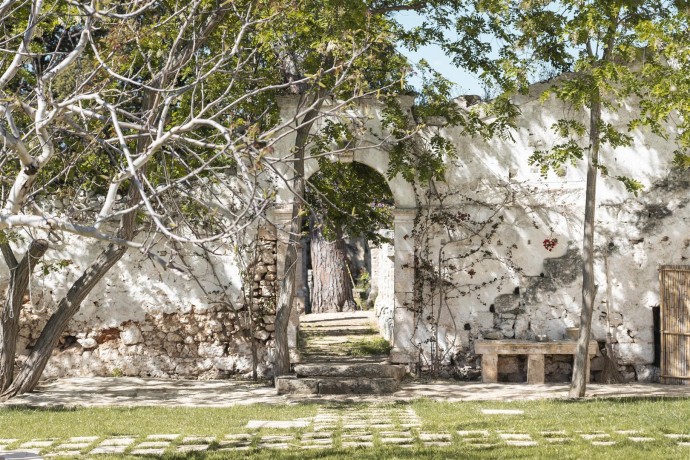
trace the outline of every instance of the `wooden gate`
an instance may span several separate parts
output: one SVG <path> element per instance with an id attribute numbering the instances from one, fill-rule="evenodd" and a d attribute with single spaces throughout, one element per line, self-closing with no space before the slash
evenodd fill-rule
<path id="1" fill-rule="evenodd" d="M 676 265 L 666 265 L 661 267 L 659 272 L 661 305 L 660 312 L 661 340 L 661 382 L 671 384 L 690 385 L 690 266 Z"/>

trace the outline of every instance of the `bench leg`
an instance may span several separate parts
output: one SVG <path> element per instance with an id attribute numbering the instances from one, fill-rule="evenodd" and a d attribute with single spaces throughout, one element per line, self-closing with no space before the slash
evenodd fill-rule
<path id="1" fill-rule="evenodd" d="M 528 355 L 527 376 L 527 384 L 542 384 L 545 382 L 544 369 L 544 354 L 532 354 Z"/>
<path id="2" fill-rule="evenodd" d="M 482 379 L 483 383 L 496 383 L 498 378 L 497 368 L 498 360 L 498 354 L 482 354 Z"/>

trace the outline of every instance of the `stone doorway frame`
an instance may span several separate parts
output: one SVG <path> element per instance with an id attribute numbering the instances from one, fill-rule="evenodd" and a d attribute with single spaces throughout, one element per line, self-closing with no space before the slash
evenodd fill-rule
<path id="1" fill-rule="evenodd" d="M 414 240 L 412 233 L 418 206 L 414 186 L 399 175 L 389 180 L 386 175 L 389 163 L 388 153 L 378 148 L 360 148 L 346 155 L 340 155 L 333 160 L 346 163 L 356 162 L 369 166 L 384 177 L 393 195 L 394 201 L 393 219 L 394 233 L 394 304 L 392 346 L 390 362 L 400 364 L 410 364 L 415 362 L 417 352 L 412 340 L 414 333 L 415 316 L 413 312 L 414 270 Z M 277 234 L 277 279 L 281 280 L 285 272 L 285 257 L 289 234 L 284 230 L 289 227 L 292 215 L 292 203 L 294 198 L 284 182 L 277 190 L 276 205 L 268 213 L 268 220 L 275 227 Z M 294 141 L 301 101 L 299 96 L 288 96 L 280 99 L 279 103 L 282 121 L 291 123 L 293 128 L 282 133 L 274 146 L 275 151 L 284 158 L 289 158 Z M 288 331 L 288 343 L 292 362 L 298 362 L 300 357 L 297 348 L 297 331 L 299 327 L 299 313 L 304 310 L 304 294 L 297 291 L 293 302 Z M 383 105 L 374 99 L 365 99 L 360 102 L 360 110 L 368 115 L 370 124 L 380 131 L 380 111 Z M 319 170 L 318 161 L 314 158 L 305 160 L 305 176 L 306 180 Z M 400 99 L 401 108 L 411 115 L 413 97 L 405 96 Z M 297 268 L 295 284 L 297 290 L 306 283 L 301 270 Z M 290 164 L 276 166 L 284 177 L 290 177 Z M 298 265 L 303 265 L 302 251 L 298 251 Z M 373 139 L 368 141 L 370 146 L 379 143 Z M 362 143 L 367 145 L 367 138 Z"/>

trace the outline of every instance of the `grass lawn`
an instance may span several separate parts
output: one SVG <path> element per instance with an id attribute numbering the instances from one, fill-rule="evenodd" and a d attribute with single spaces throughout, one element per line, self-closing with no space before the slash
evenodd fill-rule
<path id="1" fill-rule="evenodd" d="M 25 441 L 42 438 L 57 438 L 63 443 L 68 437 L 95 436 L 100 437 L 83 451 L 87 452 L 108 436 L 128 435 L 142 441 L 147 435 L 175 433 L 182 435 L 169 446 L 163 459 L 211 459 L 228 458 L 291 459 L 343 458 L 376 459 L 544 458 L 553 459 L 672 459 L 690 458 L 690 399 L 622 399 L 575 402 L 560 401 L 448 403 L 420 400 L 407 404 L 386 405 L 342 404 L 256 405 L 217 409 L 157 408 L 107 408 L 66 410 L 0 409 L 0 439 L 17 439 L 8 448 L 16 448 Z M 333 448 L 304 450 L 296 447 L 285 450 L 257 449 L 258 437 L 253 438 L 251 450 L 245 451 L 217 451 L 225 435 L 243 433 L 266 435 L 292 435 L 297 445 L 314 427 L 302 428 L 248 430 L 245 426 L 249 420 L 290 420 L 315 416 L 321 409 L 333 414 L 361 414 L 373 407 L 385 411 L 413 409 L 422 424 L 410 430 L 414 438 L 412 448 L 383 445 L 382 430 L 366 428 L 372 436 L 373 446 L 364 448 L 341 448 L 341 442 L 349 433 L 339 418 L 333 431 Z M 206 452 L 175 453 L 174 449 L 185 435 L 211 436 L 217 438 Z M 424 434 L 450 434 L 450 445 L 442 447 L 429 447 L 424 444 Z M 481 409 L 517 409 L 525 411 L 520 415 L 486 415 Z M 517 434 L 516 440 L 529 438 L 536 446 L 520 447 L 508 445 L 507 439 Z M 474 443 L 490 445 L 486 447 L 475 446 L 464 431 L 488 431 Z M 89 459 L 143 458 L 125 454 L 119 455 L 88 455 Z M 396 416 L 389 420 L 399 431 L 401 422 Z M 612 445 L 596 445 L 592 442 L 616 442 Z M 43 454 L 55 451 L 58 441 Z"/>

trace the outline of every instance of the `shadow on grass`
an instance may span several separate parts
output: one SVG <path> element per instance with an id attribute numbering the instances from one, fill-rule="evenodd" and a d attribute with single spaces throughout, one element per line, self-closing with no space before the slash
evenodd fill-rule
<path id="1" fill-rule="evenodd" d="M 324 459 L 398 459 L 430 459 L 506 458 L 506 450 L 491 447 L 486 449 L 469 451 L 457 448 L 440 448 L 416 447 L 408 448 L 367 448 L 345 449 L 282 450 L 270 449 L 234 452 L 230 451 L 179 453 L 175 453 L 157 456 L 117 457 L 129 459 L 155 458 L 166 460 L 212 460 L 241 458 L 262 459 L 301 460 Z M 528 450 L 520 451 L 513 448 L 510 452 L 510 459 L 525 459 L 534 458 L 534 453 Z"/>

